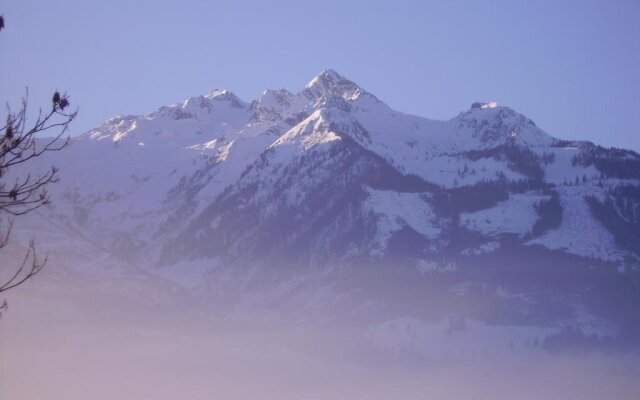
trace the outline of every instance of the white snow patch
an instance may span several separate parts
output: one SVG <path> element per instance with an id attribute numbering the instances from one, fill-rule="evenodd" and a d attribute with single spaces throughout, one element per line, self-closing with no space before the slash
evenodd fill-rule
<path id="1" fill-rule="evenodd" d="M 373 255 L 381 255 L 393 234 L 407 225 L 429 240 L 436 241 L 441 232 L 436 214 L 424 195 L 413 193 L 402 193 L 391 191 L 369 189 L 367 189 L 369 196 L 365 205 L 365 210 L 376 216 L 378 229 L 376 237 L 376 249 Z M 436 249 L 438 244 L 434 242 L 432 248 Z"/>
<path id="2" fill-rule="evenodd" d="M 613 236 L 592 215 L 588 205 L 584 198 L 587 195 L 605 196 L 604 189 L 594 185 L 585 184 L 576 186 L 561 186 L 557 187 L 563 209 L 563 215 L 561 225 L 556 229 L 550 231 L 538 238 L 531 240 L 527 244 L 539 244 L 551 249 L 565 250 L 569 253 L 609 261 L 620 261 L 624 260 L 624 254 L 617 249 Z"/>
<path id="3" fill-rule="evenodd" d="M 584 179 L 591 182 L 599 180 L 601 173 L 592 165 L 587 167 L 577 164 L 573 165 L 572 158 L 581 152 L 577 147 L 567 147 L 565 148 L 550 148 L 544 151 L 554 154 L 554 161 L 545 167 L 545 181 L 559 185 L 570 183 L 574 184 L 578 180 L 581 184 Z"/>
<path id="4" fill-rule="evenodd" d="M 489 109 L 496 108 L 498 105 L 499 104 L 495 101 L 491 101 L 481 105 L 480 109 L 481 108 L 484 109 Z"/>
<path id="5" fill-rule="evenodd" d="M 538 192 L 529 192 L 522 194 L 511 194 L 508 200 L 500 202 L 495 206 L 489 209 L 482 210 L 472 213 L 463 213 L 460 218 L 461 224 L 472 231 L 476 231 L 488 236 L 496 236 L 502 233 L 515 233 L 522 236 L 530 232 L 538 217 L 533 206 L 535 202 L 546 199 L 547 197 Z"/>

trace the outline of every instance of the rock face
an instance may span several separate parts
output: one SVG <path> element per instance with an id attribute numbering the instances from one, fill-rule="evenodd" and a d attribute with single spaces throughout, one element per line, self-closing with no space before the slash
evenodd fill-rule
<path id="1" fill-rule="evenodd" d="M 71 241 L 86 241 L 123 261 L 178 275 L 182 269 L 197 264 L 206 272 L 195 279 L 214 292 L 221 273 L 243 279 L 257 270 L 264 274 L 297 271 L 320 277 L 317 285 L 344 293 L 361 293 L 350 298 L 352 303 L 383 302 L 388 309 L 411 305 L 420 310 L 426 298 L 454 297 L 461 308 L 446 312 L 469 313 L 492 323 L 534 323 L 562 328 L 567 320 L 583 328 L 585 314 L 575 314 L 578 308 L 603 326 L 624 329 L 628 338 L 638 331 L 638 317 L 623 311 L 625 303 L 640 300 L 638 285 L 640 250 L 640 155 L 631 151 L 604 148 L 587 142 L 569 142 L 552 137 L 518 112 L 493 102 L 477 103 L 447 122 L 398 113 L 348 79 L 329 69 L 313 79 L 297 95 L 285 90 L 266 90 L 259 99 L 247 104 L 228 91 L 217 90 L 143 116 L 116 116 L 97 128 L 73 139 L 70 149 L 43 160 L 42 169 L 53 163 L 61 168 L 61 182 L 52 187 L 54 205 L 46 214 Z M 476 307 L 483 302 L 497 310 L 484 315 Z"/>

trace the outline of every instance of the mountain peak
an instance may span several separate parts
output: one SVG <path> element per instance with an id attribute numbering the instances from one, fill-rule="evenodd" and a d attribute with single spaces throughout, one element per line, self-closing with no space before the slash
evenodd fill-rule
<path id="1" fill-rule="evenodd" d="M 500 105 L 494 101 L 488 102 L 476 102 L 472 104 L 470 109 L 462 112 L 453 119 L 460 128 L 470 131 L 472 136 L 480 138 L 484 146 L 493 146 L 505 142 L 516 142 L 530 146 L 548 146 L 554 143 L 557 139 L 538 128 L 532 120 L 508 106 Z"/>
<path id="2" fill-rule="evenodd" d="M 229 90 L 225 89 L 215 89 L 210 92 L 204 96 L 204 97 L 212 99 L 227 100 L 233 100 L 240 101 L 240 100 L 234 93 Z"/>
<path id="3" fill-rule="evenodd" d="M 350 99 L 363 91 L 358 85 L 331 69 L 324 70 L 310 81 L 305 87 L 303 92 L 308 98 L 312 99 L 332 95 L 342 97 L 346 99 Z"/>
<path id="4" fill-rule="evenodd" d="M 247 105 L 237 96 L 232 92 L 226 89 L 222 90 L 218 89 L 214 89 L 203 98 L 216 100 L 221 101 L 227 101 L 231 103 L 231 105 L 237 108 L 242 108 Z"/>
<path id="5" fill-rule="evenodd" d="M 285 89 L 281 89 L 277 90 L 268 89 L 264 90 L 258 102 L 264 106 L 269 107 L 287 105 L 291 103 L 293 96 L 289 91 Z"/>
<path id="6" fill-rule="evenodd" d="M 344 80 L 348 80 L 343 76 L 338 73 L 332 69 L 325 69 L 312 79 L 304 88 L 312 88 L 320 84 L 332 85 L 339 81 Z"/>

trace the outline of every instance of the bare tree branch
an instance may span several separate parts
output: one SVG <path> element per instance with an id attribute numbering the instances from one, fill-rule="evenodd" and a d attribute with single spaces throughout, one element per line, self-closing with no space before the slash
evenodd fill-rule
<path id="1" fill-rule="evenodd" d="M 40 263 L 38 261 L 35 245 L 32 239 L 29 244 L 27 252 L 20 266 L 9 280 L 0 286 L 0 292 L 6 291 L 20 285 L 41 271 L 46 263 L 47 259 L 46 256 L 44 261 Z M 32 262 L 29 262 L 30 258 Z"/>
<path id="2" fill-rule="evenodd" d="M 31 167 L 34 160 L 48 152 L 59 151 L 69 144 L 67 133 L 70 123 L 77 117 L 77 111 L 64 112 L 69 105 L 68 95 L 55 92 L 52 101 L 51 109 L 46 113 L 40 110 L 33 125 L 27 126 L 28 90 L 17 112 L 12 112 L 8 105 L 5 125 L 0 128 L 0 223 L 5 214 L 9 216 L 6 230 L 0 225 L 0 251 L 7 246 L 13 226 L 13 217 L 24 215 L 51 202 L 47 190 L 49 184 L 57 182 L 57 168 L 53 166 L 45 172 L 34 172 Z M 6 281 L 0 281 L 0 293 L 19 286 L 40 272 L 47 262 L 47 257 L 39 261 L 34 241 L 31 240 L 23 259 Z M 18 168 L 17 173 L 12 173 L 14 182 L 8 182 L 10 169 Z M 55 132 L 53 136 L 43 137 L 43 134 Z M 6 302 L 0 306 L 0 312 L 6 308 Z M 12 268 L 9 266 L 0 264 L 0 268 Z"/>

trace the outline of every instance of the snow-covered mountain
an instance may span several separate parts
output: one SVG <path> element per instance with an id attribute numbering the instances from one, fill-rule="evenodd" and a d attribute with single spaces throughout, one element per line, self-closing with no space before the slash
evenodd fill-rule
<path id="1" fill-rule="evenodd" d="M 399 310 L 410 310 L 415 318 L 469 313 L 487 323 L 534 324 L 552 329 L 562 339 L 567 322 L 601 332 L 619 328 L 637 334 L 640 319 L 623 306 L 639 298 L 638 269 L 640 262 L 640 155 L 631 151 L 605 148 L 586 142 L 565 141 L 549 135 L 522 114 L 494 102 L 476 103 L 450 120 L 438 121 L 394 111 L 372 94 L 330 69 L 313 78 L 302 91 L 266 90 L 259 99 L 246 103 L 227 90 L 219 90 L 140 116 L 116 116 L 95 129 L 74 138 L 66 150 L 41 159 L 38 168 L 60 167 L 60 182 L 51 187 L 53 205 L 40 214 L 54 225 L 55 234 L 119 259 L 207 291 L 223 291 L 259 283 L 265 294 L 253 298 L 255 305 L 274 293 L 308 305 L 327 304 L 346 298 L 356 308 L 396 317 Z M 453 297 L 445 311 L 424 307 L 425 301 Z M 390 326 L 386 323 L 371 335 L 378 340 Z"/>

